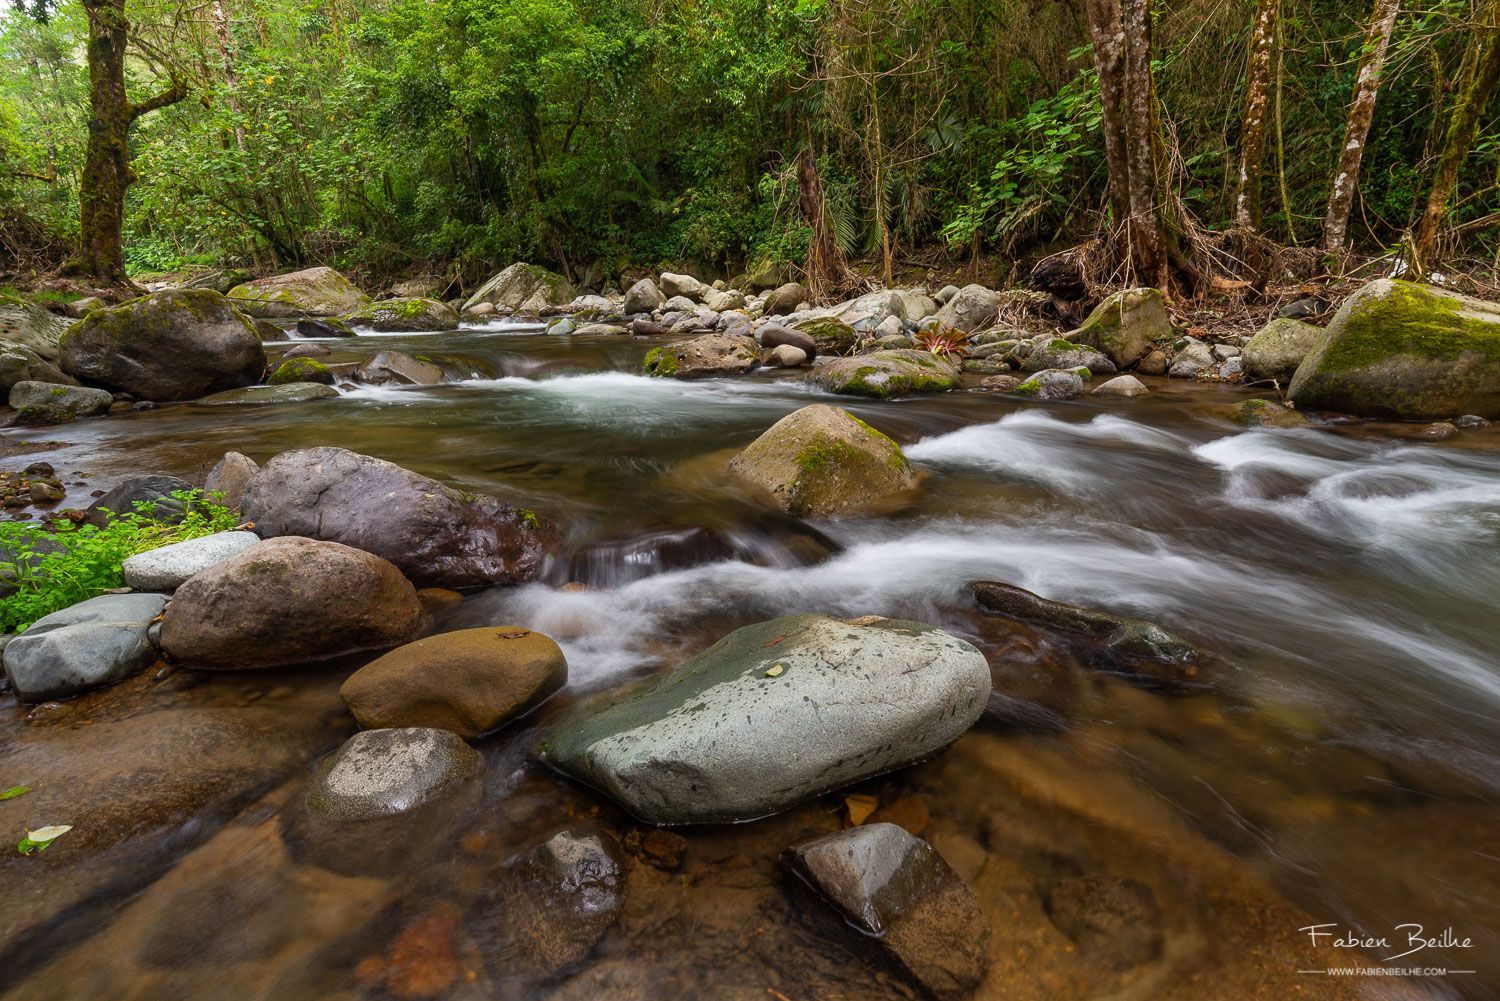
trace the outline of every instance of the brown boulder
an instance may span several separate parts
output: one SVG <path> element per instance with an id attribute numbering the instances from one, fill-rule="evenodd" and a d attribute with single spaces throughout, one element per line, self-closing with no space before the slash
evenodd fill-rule
<path id="1" fill-rule="evenodd" d="M 460 630 L 421 639 L 387 653 L 350 676 L 339 691 L 350 711 L 365 729 L 421 727 L 439 728 L 470 739 L 497 729 L 539 704 L 567 681 L 567 666 L 562 650 L 548 636 L 512 625 Z"/>
<path id="2" fill-rule="evenodd" d="M 288 536 L 265 541 L 188 579 L 176 592 L 162 623 L 161 646 L 170 657 L 190 667 L 237 670 L 302 664 L 362 651 L 388 648 L 413 638 L 424 616 L 414 588 L 395 566 L 377 556 L 341 544 Z"/>
<path id="3" fill-rule="evenodd" d="M 210 498 L 230 509 L 238 509 L 249 484 L 260 468 L 253 460 L 239 452 L 230 451 L 226 453 L 207 475 L 204 485 L 204 491 Z"/>

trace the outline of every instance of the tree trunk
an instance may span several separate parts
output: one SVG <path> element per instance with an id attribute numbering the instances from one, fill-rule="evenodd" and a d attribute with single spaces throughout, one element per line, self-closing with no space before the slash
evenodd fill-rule
<path id="1" fill-rule="evenodd" d="M 187 88 L 175 80 L 169 89 L 140 104 L 130 103 L 125 88 L 125 58 L 129 25 L 122 0 L 82 0 L 88 20 L 87 58 L 90 84 L 89 132 L 80 191 L 81 214 L 79 254 L 64 266 L 67 273 L 88 276 L 105 285 L 129 285 L 123 261 L 122 235 L 125 194 L 134 177 L 129 164 L 128 136 L 131 125 L 140 116 L 183 99 Z"/>
<path id="2" fill-rule="evenodd" d="M 1500 0 L 1492 0 L 1483 12 L 1484 21 L 1470 37 L 1471 50 L 1475 58 L 1468 61 L 1472 70 L 1459 95 L 1447 127 L 1443 148 L 1438 160 L 1429 194 L 1413 245 L 1413 256 L 1419 267 L 1425 269 L 1431 258 L 1447 205 L 1457 185 L 1459 172 L 1476 138 L 1480 121 L 1500 79 Z"/>
<path id="3" fill-rule="evenodd" d="M 1324 249 L 1331 252 L 1342 251 L 1347 243 L 1347 231 L 1365 146 L 1372 120 L 1382 71 L 1400 6 L 1400 0 L 1375 0 L 1358 67 L 1344 140 L 1334 177 L 1325 219 L 1323 238 Z"/>
<path id="4" fill-rule="evenodd" d="M 1235 204 L 1235 225 L 1251 229 L 1259 228 L 1261 220 L 1261 177 L 1266 145 L 1267 116 L 1280 10 L 1280 0 L 1258 0 L 1250 37 L 1245 99 L 1240 144 L 1240 157 Z"/>
<path id="5" fill-rule="evenodd" d="M 826 286 L 840 282 L 844 271 L 844 264 L 830 225 L 813 152 L 810 146 L 800 151 L 796 160 L 796 165 L 801 213 L 811 230 L 805 266 L 805 270 L 809 294 L 815 300 L 819 298 Z"/>

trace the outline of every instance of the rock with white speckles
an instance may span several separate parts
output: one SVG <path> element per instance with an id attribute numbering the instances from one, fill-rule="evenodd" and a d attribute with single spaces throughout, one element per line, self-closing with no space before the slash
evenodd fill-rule
<path id="1" fill-rule="evenodd" d="M 540 749 L 546 763 L 611 795 L 641 820 L 658 825 L 743 821 L 773 814 L 818 794 L 922 760 L 953 742 L 980 717 L 991 687 L 987 659 L 969 643 L 925 623 L 873 617 L 844 621 L 823 615 L 807 614 L 781 618 L 739 629 L 632 696 L 595 713 L 576 716 L 556 726 Z"/>

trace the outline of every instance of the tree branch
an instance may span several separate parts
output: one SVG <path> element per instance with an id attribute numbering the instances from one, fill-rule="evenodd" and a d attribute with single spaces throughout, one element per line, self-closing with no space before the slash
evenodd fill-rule
<path id="1" fill-rule="evenodd" d="M 142 102 L 130 104 L 129 117 L 132 122 L 144 115 L 159 109 L 179 102 L 187 96 L 188 88 L 186 84 L 175 79 L 170 88 Z"/>

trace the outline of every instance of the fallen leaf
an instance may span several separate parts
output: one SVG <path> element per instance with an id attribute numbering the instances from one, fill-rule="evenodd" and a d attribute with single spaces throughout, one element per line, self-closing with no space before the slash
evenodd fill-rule
<path id="1" fill-rule="evenodd" d="M 32 791 L 31 787 L 21 786 L 14 786 L 0 792 L 0 801 L 14 799 L 24 795 Z"/>
<path id="2" fill-rule="evenodd" d="M 845 804 L 849 826 L 860 826 L 879 806 L 879 799 L 873 795 L 863 794 L 854 794 L 845 798 Z"/>
<path id="3" fill-rule="evenodd" d="M 32 831 L 28 831 L 27 836 L 17 843 L 17 851 L 24 855 L 29 855 L 46 850 L 54 840 L 72 829 L 72 825 L 50 825 Z"/>
<path id="4" fill-rule="evenodd" d="M 783 664 L 777 663 L 765 672 L 765 676 L 773 678 L 778 677 L 784 673 L 785 668 Z"/>

